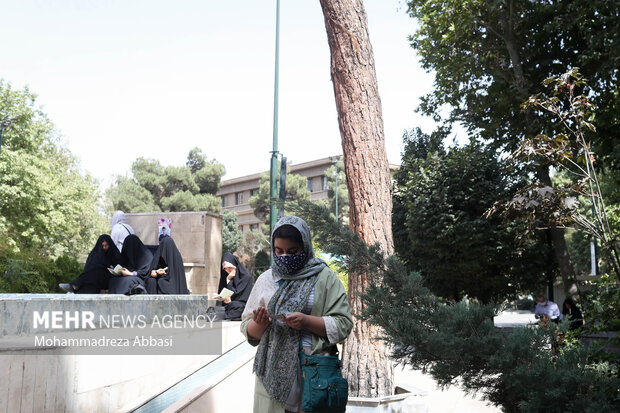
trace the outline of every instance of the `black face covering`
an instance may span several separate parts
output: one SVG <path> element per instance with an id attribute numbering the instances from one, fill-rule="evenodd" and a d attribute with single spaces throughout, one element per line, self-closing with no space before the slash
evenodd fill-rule
<path id="1" fill-rule="evenodd" d="M 164 237 L 161 242 L 151 261 L 150 270 L 156 270 L 162 268 L 168 267 L 167 274 L 157 279 L 157 294 L 190 294 L 187 286 L 182 257 L 173 240 L 171 237 Z"/>
<path id="2" fill-rule="evenodd" d="M 147 276 L 150 271 L 150 264 L 153 257 L 152 253 L 148 249 L 136 235 L 132 234 L 125 238 L 122 251 L 123 265 L 130 271 L 136 271 L 138 276 L 143 278 Z"/>
<path id="3" fill-rule="evenodd" d="M 107 268 L 111 266 L 115 266 L 122 262 L 121 255 L 114 243 L 109 235 L 103 234 L 98 239 L 94 247 L 89 254 L 83 271 L 86 272 L 96 269 Z M 104 241 L 108 244 L 108 250 L 104 251 L 102 245 Z"/>

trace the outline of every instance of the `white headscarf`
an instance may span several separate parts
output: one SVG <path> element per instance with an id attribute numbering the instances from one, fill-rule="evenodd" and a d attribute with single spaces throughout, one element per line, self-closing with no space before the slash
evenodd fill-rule
<path id="1" fill-rule="evenodd" d="M 125 215 L 126 214 L 122 211 L 118 210 L 114 212 L 112 219 L 112 227 L 113 227 L 117 224 L 126 224 L 127 222 Z"/>
<path id="2" fill-rule="evenodd" d="M 120 252 L 122 252 L 122 248 L 124 240 L 127 236 L 131 234 L 135 234 L 135 232 L 131 226 L 127 222 L 125 214 L 123 211 L 115 211 L 112 220 L 112 228 L 110 236 Z"/>

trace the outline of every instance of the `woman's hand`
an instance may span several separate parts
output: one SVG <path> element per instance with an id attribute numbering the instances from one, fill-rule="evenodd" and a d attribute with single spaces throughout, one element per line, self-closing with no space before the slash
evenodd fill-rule
<path id="1" fill-rule="evenodd" d="M 283 318 L 283 321 L 290 327 L 298 330 L 306 328 L 307 320 L 307 315 L 300 312 L 294 312 Z"/>
<path id="2" fill-rule="evenodd" d="M 321 337 L 326 337 L 327 335 L 326 331 L 325 324 L 323 317 L 307 315 L 299 312 L 294 312 L 285 317 L 284 317 L 283 321 L 290 327 L 298 330 L 303 329 L 308 331 Z"/>
<path id="3" fill-rule="evenodd" d="M 269 324 L 271 320 L 270 319 L 268 311 L 265 307 L 260 306 L 255 310 L 253 312 L 253 321 L 260 326 L 266 328 Z"/>
<path id="4" fill-rule="evenodd" d="M 120 269 L 120 273 L 124 276 L 133 276 L 133 272 L 131 272 L 125 268 L 121 268 L 123 269 Z"/>
<path id="5" fill-rule="evenodd" d="M 226 297 L 223 301 L 224 304 L 229 304 L 231 302 L 231 298 L 230 297 Z"/>
<path id="6" fill-rule="evenodd" d="M 157 277 L 157 272 L 154 270 L 152 270 L 150 274 L 152 278 L 153 277 Z"/>
<path id="7" fill-rule="evenodd" d="M 160 275 L 165 275 L 166 273 L 167 272 L 163 269 L 158 269 L 157 271 L 156 269 L 156 274 L 162 276 Z"/>
<path id="8" fill-rule="evenodd" d="M 268 311 L 265 307 L 260 306 L 255 310 L 253 312 L 253 316 L 252 320 L 248 323 L 247 330 L 248 336 L 252 337 L 256 339 L 260 339 L 267 328 L 271 322 Z"/>
<path id="9" fill-rule="evenodd" d="M 233 279 L 235 277 L 236 273 L 236 269 L 232 269 L 228 274 L 227 279 L 227 281 L 229 281 Z"/>

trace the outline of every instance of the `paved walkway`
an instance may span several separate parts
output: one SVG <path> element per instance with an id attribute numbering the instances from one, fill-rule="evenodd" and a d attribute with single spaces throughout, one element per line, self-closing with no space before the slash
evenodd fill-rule
<path id="1" fill-rule="evenodd" d="M 428 413 L 498 413 L 502 411 L 498 408 L 490 405 L 486 401 L 482 400 L 481 395 L 468 395 L 458 387 L 452 386 L 444 390 L 439 389 L 435 380 L 429 375 L 416 370 L 412 370 L 408 367 L 395 367 L 395 384 L 404 383 L 429 392 L 424 399 L 426 399 L 428 408 Z M 512 311 L 501 312 L 494 320 L 496 326 L 507 328 L 527 325 L 536 322 L 533 312 L 523 311 Z"/>
<path id="2" fill-rule="evenodd" d="M 498 408 L 487 405 L 487 402 L 483 401 L 480 396 L 469 396 L 455 386 L 448 388 L 443 391 L 437 387 L 437 383 L 430 375 L 424 374 L 420 371 L 411 370 L 408 366 L 395 368 L 395 384 L 405 383 L 428 392 L 425 398 L 428 409 L 427 413 L 498 413 L 502 411 Z"/>

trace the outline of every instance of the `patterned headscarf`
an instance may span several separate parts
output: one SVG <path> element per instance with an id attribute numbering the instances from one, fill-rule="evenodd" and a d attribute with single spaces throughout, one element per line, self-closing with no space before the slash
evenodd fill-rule
<path id="1" fill-rule="evenodd" d="M 262 381 L 270 397 L 279 402 L 284 403 L 287 399 L 296 378 L 299 360 L 298 355 L 301 332 L 291 328 L 282 321 L 274 318 L 263 334 L 255 357 L 253 371 Z M 308 256 L 304 266 L 294 274 L 284 274 L 274 261 L 272 268 L 273 274 L 281 278 L 280 286 L 267 305 L 267 310 L 272 317 L 280 315 L 287 315 L 293 312 L 301 312 L 305 307 L 309 297 L 318 279 L 318 275 L 326 265 L 325 262 L 315 257 L 311 240 L 310 231 L 306 223 L 300 218 L 293 216 L 286 216 L 281 219 L 274 228 L 274 232 L 283 225 L 290 225 L 299 231 L 302 237 L 304 252 Z M 272 253 L 276 254 L 273 250 L 273 233 L 272 236 Z"/>

